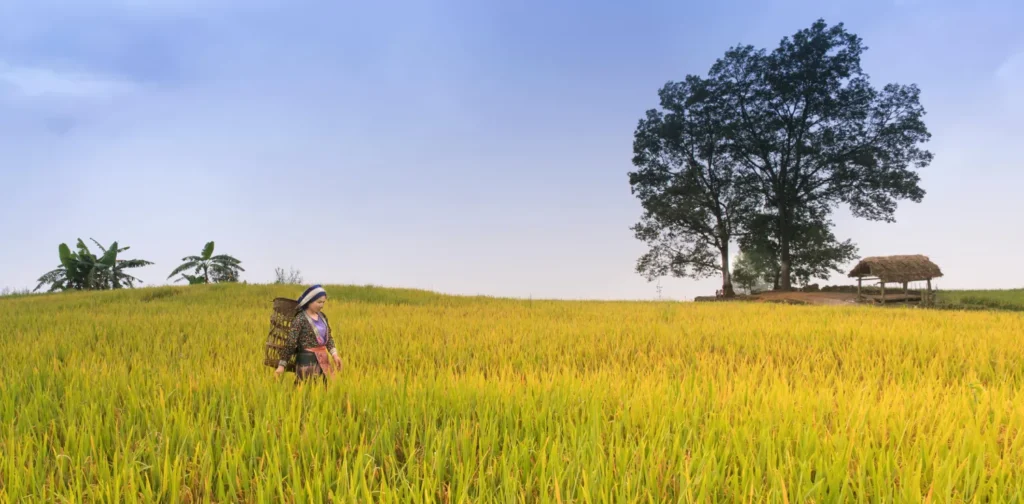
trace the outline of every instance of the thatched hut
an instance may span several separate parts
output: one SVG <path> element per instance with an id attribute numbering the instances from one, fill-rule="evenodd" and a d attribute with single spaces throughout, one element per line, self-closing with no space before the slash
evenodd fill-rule
<path id="1" fill-rule="evenodd" d="M 897 283 L 903 286 L 903 296 L 894 296 L 891 300 L 899 300 L 906 301 L 917 300 L 928 304 L 931 300 L 931 279 L 943 276 L 940 268 L 924 255 L 898 255 L 894 256 L 878 256 L 863 258 L 850 272 L 848 276 L 858 278 L 857 298 L 862 300 L 861 287 L 863 280 L 879 280 L 881 285 L 881 296 L 872 298 L 883 303 L 887 301 L 885 293 L 885 287 L 887 283 Z M 927 290 L 914 297 L 908 291 L 908 283 L 922 281 L 927 282 Z"/>

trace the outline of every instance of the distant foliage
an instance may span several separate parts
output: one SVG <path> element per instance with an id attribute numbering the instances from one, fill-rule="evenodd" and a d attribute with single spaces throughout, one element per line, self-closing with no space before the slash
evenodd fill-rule
<path id="1" fill-rule="evenodd" d="M 154 264 L 143 259 L 119 259 L 118 255 L 131 247 L 119 248 L 116 241 L 108 247 L 104 247 L 94 239 L 91 240 L 100 248 L 102 255 L 95 256 L 82 240 L 78 239 L 77 248 L 74 252 L 63 242 L 58 249 L 61 266 L 45 274 L 38 279 L 39 283 L 33 292 L 37 291 L 46 284 L 50 285 L 49 292 L 72 290 L 99 290 L 129 288 L 142 281 L 124 271 L 130 269 Z"/>
<path id="2" fill-rule="evenodd" d="M 186 280 L 190 285 L 229 282 L 237 282 L 239 278 L 239 273 L 245 270 L 240 266 L 241 261 L 229 255 L 213 255 L 215 245 L 214 240 L 206 243 L 200 255 L 188 256 L 183 258 L 184 263 L 177 267 L 168 277 L 169 279 L 179 274 L 183 274 L 176 281 Z M 190 269 L 194 270 L 192 275 L 182 273 Z"/>
<path id="3" fill-rule="evenodd" d="M 0 292 L 0 297 L 4 297 L 23 296 L 31 294 L 32 292 L 31 290 L 26 288 L 20 289 L 13 289 L 8 287 L 4 287 Z"/>
<path id="4" fill-rule="evenodd" d="M 275 284 L 301 284 L 303 281 L 300 271 L 292 268 L 286 273 L 283 268 L 277 267 L 279 268 L 275 268 Z"/>
<path id="5" fill-rule="evenodd" d="M 732 278 L 735 283 L 748 293 L 753 293 L 772 289 L 772 284 L 765 282 L 765 278 L 770 276 L 763 269 L 762 265 L 748 252 L 741 251 L 738 256 L 733 266 Z"/>

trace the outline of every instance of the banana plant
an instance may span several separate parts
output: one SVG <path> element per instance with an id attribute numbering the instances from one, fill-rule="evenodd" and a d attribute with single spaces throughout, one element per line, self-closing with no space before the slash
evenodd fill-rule
<path id="1" fill-rule="evenodd" d="M 206 283 L 205 278 L 201 276 L 195 275 L 191 275 L 183 273 L 181 278 L 176 281 L 180 281 L 183 279 L 188 281 L 189 285 L 194 285 Z"/>
<path id="2" fill-rule="evenodd" d="M 131 247 L 120 248 L 116 241 L 109 247 L 104 247 L 94 239 L 90 239 L 102 250 L 102 255 L 98 257 L 92 253 L 82 240 L 77 240 L 77 252 L 72 251 L 65 243 L 61 243 L 58 248 L 59 257 L 61 265 L 57 268 L 46 273 L 38 279 L 39 283 L 34 291 L 38 291 L 44 284 L 50 284 L 49 292 L 72 290 L 94 290 L 117 289 L 134 286 L 140 280 L 124 271 L 127 269 L 136 268 L 154 264 L 152 262 L 140 259 L 118 259 L 118 255 Z"/>
<path id="3" fill-rule="evenodd" d="M 200 255 L 187 256 L 181 260 L 185 262 L 174 269 L 168 277 L 169 279 L 180 273 L 190 269 L 194 269 L 194 275 L 184 275 L 175 281 L 187 280 L 189 284 L 237 281 L 239 272 L 244 270 L 240 265 L 241 261 L 229 255 L 213 255 L 215 246 L 214 241 L 209 241 L 205 245 Z"/>
<path id="4" fill-rule="evenodd" d="M 82 289 L 82 285 L 77 281 L 81 278 L 78 272 L 78 268 L 77 259 L 70 249 L 65 243 L 61 243 L 58 248 L 59 255 L 61 266 L 44 274 L 38 279 L 39 283 L 33 292 L 37 291 L 45 284 L 50 284 L 51 286 L 48 292 Z"/>
<path id="5" fill-rule="evenodd" d="M 98 262 L 102 265 L 100 283 L 107 286 L 112 289 L 120 289 L 126 286 L 130 288 L 136 283 L 141 283 L 141 280 L 125 272 L 126 269 L 133 268 L 137 268 L 154 264 L 151 262 L 140 259 L 118 259 L 118 254 L 130 249 L 129 245 L 120 249 L 116 241 L 107 249 L 94 239 L 91 240 L 103 251 L 103 255 L 99 258 Z M 85 246 L 83 245 L 80 240 L 80 246 Z"/>

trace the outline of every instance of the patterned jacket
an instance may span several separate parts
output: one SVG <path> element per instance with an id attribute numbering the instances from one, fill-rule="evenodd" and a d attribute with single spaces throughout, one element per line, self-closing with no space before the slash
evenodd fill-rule
<path id="1" fill-rule="evenodd" d="M 301 312 L 296 315 L 291 324 L 289 334 L 284 347 L 279 351 L 280 357 L 279 366 L 287 366 L 288 362 L 294 354 L 301 350 L 318 346 L 316 329 L 314 327 L 306 317 L 305 312 Z M 337 351 L 333 337 L 329 321 L 324 313 L 320 311 L 319 316 L 322 317 L 327 327 L 327 341 L 325 345 L 326 349 L 332 354 L 337 355 Z"/>

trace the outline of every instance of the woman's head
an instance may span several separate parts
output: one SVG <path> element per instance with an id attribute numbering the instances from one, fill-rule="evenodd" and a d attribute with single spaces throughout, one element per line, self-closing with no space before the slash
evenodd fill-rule
<path id="1" fill-rule="evenodd" d="M 323 307 L 326 300 L 326 293 L 321 285 L 314 285 L 305 290 L 298 300 L 299 309 L 309 311 L 313 313 L 318 313 Z"/>

